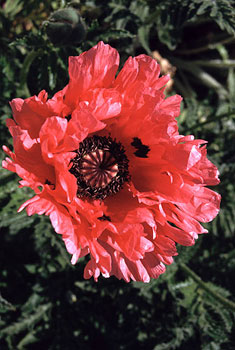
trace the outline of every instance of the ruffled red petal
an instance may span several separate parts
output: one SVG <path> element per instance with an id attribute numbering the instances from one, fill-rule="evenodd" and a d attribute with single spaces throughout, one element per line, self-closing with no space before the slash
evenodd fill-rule
<path id="1" fill-rule="evenodd" d="M 117 51 L 108 45 L 106 45 L 102 42 L 99 42 L 98 44 L 88 51 L 84 53 L 77 57 L 69 57 L 69 72 L 70 80 L 66 94 L 65 103 L 69 105 L 74 109 L 79 100 L 84 100 L 81 96 L 87 93 L 88 90 L 96 88 L 105 88 L 109 87 L 112 83 L 115 77 L 118 68 L 119 62 L 119 55 Z"/>
<path id="2" fill-rule="evenodd" d="M 39 93 L 39 95 L 28 98 L 25 100 L 19 98 L 13 99 L 10 103 L 12 110 L 14 119 L 21 129 L 27 130 L 31 138 L 37 138 L 39 134 L 40 129 L 45 120 L 51 116 L 56 115 L 52 105 L 49 100 L 47 103 L 47 94 L 45 90 L 44 90 Z"/>

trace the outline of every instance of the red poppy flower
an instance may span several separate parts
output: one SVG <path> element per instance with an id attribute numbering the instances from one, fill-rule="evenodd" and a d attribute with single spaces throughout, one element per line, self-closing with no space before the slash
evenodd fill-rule
<path id="1" fill-rule="evenodd" d="M 205 140 L 195 140 L 193 136 L 179 136 L 176 118 L 180 112 L 181 97 L 177 95 L 165 98 L 164 87 L 170 76 L 159 77 L 159 65 L 151 58 L 145 55 L 128 59 L 119 74 L 115 77 L 119 63 L 119 56 L 116 50 L 101 42 L 93 48 L 77 57 L 69 57 L 69 84 L 51 99 L 47 99 L 47 94 L 42 90 L 39 95 L 24 100 L 15 98 L 11 103 L 14 120 L 10 119 L 6 122 L 14 140 L 14 153 L 4 146 L 4 150 L 9 156 L 3 163 L 3 167 L 18 174 L 22 179 L 19 186 L 30 186 L 37 194 L 21 206 L 19 211 L 26 208 L 28 215 L 37 214 L 48 215 L 56 232 L 62 234 L 67 250 L 72 256 L 72 265 L 81 257 L 90 253 L 90 259 L 85 268 L 84 275 L 86 279 L 93 276 L 96 281 L 100 273 L 106 277 L 113 275 L 120 279 L 148 282 L 152 278 L 156 278 L 165 271 L 165 264 L 171 264 L 177 252 L 175 242 L 187 246 L 193 245 L 199 234 L 207 232 L 198 222 L 208 222 L 216 216 L 219 209 L 220 195 L 205 187 L 218 184 L 218 170 L 207 158 Z"/>

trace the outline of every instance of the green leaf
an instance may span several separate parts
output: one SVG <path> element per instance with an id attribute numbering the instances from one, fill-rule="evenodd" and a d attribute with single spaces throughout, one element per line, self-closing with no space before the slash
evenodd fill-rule
<path id="1" fill-rule="evenodd" d="M 13 17 L 17 14 L 22 10 L 24 5 L 22 1 L 20 0 L 7 0 L 4 5 L 3 10 L 7 17 L 8 16 Z"/>
<path id="2" fill-rule="evenodd" d="M 230 0 L 212 0 L 214 1 L 208 0 L 195 0 L 195 3 L 200 5 L 197 11 L 197 15 L 202 15 L 209 14 L 210 17 L 215 20 L 222 30 L 226 30 L 229 34 L 235 35 L 235 8 Z"/>

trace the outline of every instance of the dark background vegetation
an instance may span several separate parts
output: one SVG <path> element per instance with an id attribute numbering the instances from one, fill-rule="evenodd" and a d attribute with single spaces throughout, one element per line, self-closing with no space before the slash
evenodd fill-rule
<path id="1" fill-rule="evenodd" d="M 220 169 L 221 184 L 215 189 L 222 194 L 221 213 L 213 222 L 206 225 L 209 234 L 200 236 L 194 247 L 179 247 L 179 255 L 164 275 L 148 284 L 132 282 L 128 284 L 113 277 L 108 279 L 100 278 L 98 283 L 83 280 L 84 259 L 73 267 L 60 236 L 55 234 L 47 218 L 38 216 L 28 217 L 25 212 L 17 214 L 18 207 L 33 194 L 29 189 L 19 189 L 17 176 L 5 170 L 1 170 L 0 179 L 1 223 L 0 240 L 0 349 L 92 350 L 98 348 L 120 350 L 144 349 L 159 350 L 177 349 L 232 350 L 235 346 L 234 310 L 205 289 L 209 289 L 227 299 L 234 300 L 234 279 L 235 257 L 234 241 L 235 219 L 234 198 L 235 144 L 235 81 L 234 77 L 235 61 L 235 15 L 234 2 L 227 0 L 105 0 L 82 1 L 70 5 L 79 10 L 86 25 L 87 37 L 78 43 L 79 30 L 75 35 L 66 24 L 66 28 L 58 26 L 63 34 L 52 38 L 56 45 L 51 44 L 45 32 L 48 25 L 44 23 L 53 11 L 69 6 L 66 1 L 9 0 L 1 1 L 0 16 L 0 91 L 1 143 L 11 147 L 12 141 L 5 125 L 5 119 L 12 116 L 8 101 L 16 97 L 26 98 L 46 88 L 50 97 L 68 82 L 67 62 L 69 55 L 77 55 L 91 47 L 101 40 L 118 49 L 122 64 L 128 56 L 157 51 L 176 68 L 173 87 L 169 94 L 180 93 L 184 98 L 179 124 L 180 134 L 193 134 L 198 138 L 208 140 L 208 156 Z M 192 270 L 206 283 L 201 284 Z"/>

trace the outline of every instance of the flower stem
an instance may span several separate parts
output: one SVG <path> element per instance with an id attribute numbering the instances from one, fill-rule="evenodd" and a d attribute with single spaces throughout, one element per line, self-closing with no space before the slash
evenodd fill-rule
<path id="1" fill-rule="evenodd" d="M 221 68 L 231 68 L 235 67 L 235 60 L 228 59 L 224 60 L 214 59 L 216 60 L 199 60 L 191 61 L 192 63 L 197 65 L 210 67 Z"/>
<path id="2" fill-rule="evenodd" d="M 182 55 L 187 55 L 196 54 L 209 50 L 214 49 L 219 45 L 223 45 L 228 44 L 234 41 L 234 37 L 230 37 L 228 38 L 224 38 L 226 39 L 213 43 L 209 43 L 204 46 L 187 50 L 179 50 L 176 52 Z"/>
<path id="3" fill-rule="evenodd" d="M 30 51 L 25 58 L 23 64 L 20 74 L 20 86 L 21 94 L 28 96 L 30 95 L 27 84 L 27 78 L 30 67 L 35 58 L 43 53 L 42 49 L 38 49 L 38 50 L 35 51 L 35 50 Z"/>
<path id="4" fill-rule="evenodd" d="M 219 96 L 219 98 L 223 100 L 227 98 L 228 94 L 227 90 L 213 77 L 209 74 L 203 70 L 197 65 L 196 65 L 191 62 L 183 60 L 177 58 L 171 58 L 171 62 L 179 68 L 191 73 L 193 75 L 199 80 L 206 86 L 215 90 Z"/>
<path id="5" fill-rule="evenodd" d="M 225 307 L 231 309 L 229 310 L 235 311 L 235 303 L 219 294 L 219 293 L 215 291 L 205 282 L 193 271 L 187 266 L 183 263 L 180 263 L 181 268 L 203 289 L 212 296 L 219 302 L 225 306 Z"/>

